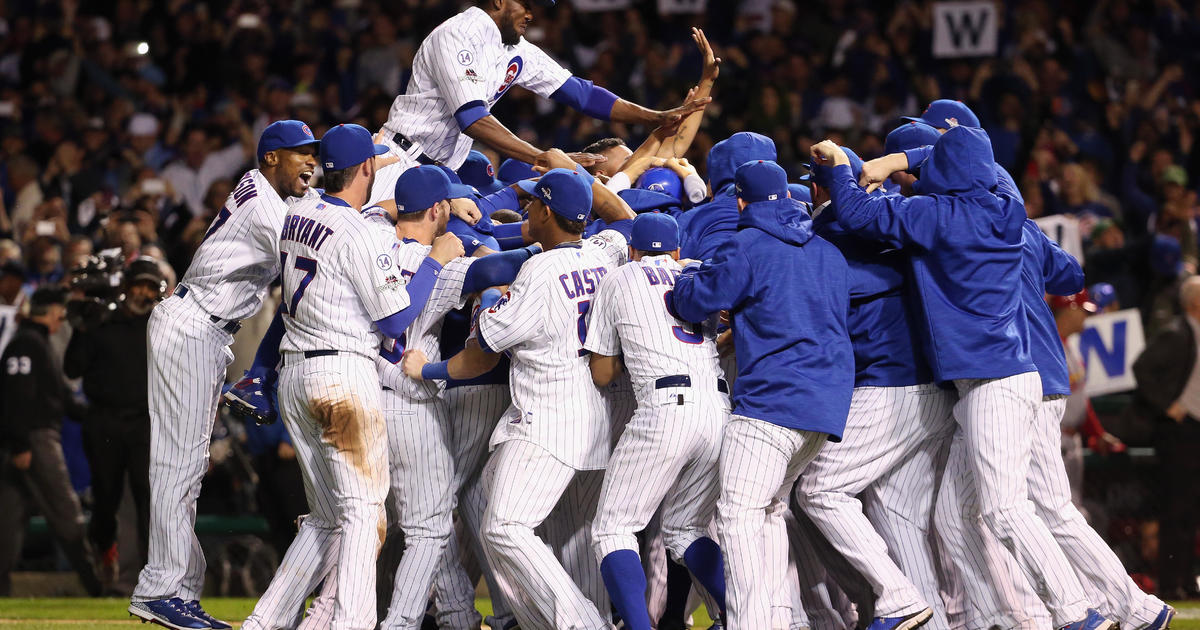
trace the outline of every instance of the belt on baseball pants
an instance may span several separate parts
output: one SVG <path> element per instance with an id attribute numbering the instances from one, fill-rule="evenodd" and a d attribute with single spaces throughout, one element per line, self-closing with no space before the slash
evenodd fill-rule
<path id="1" fill-rule="evenodd" d="M 660 378 L 655 381 L 655 389 L 662 389 L 674 387 L 691 387 L 692 383 L 690 375 L 674 375 Z M 717 381 L 717 390 L 722 393 L 728 394 L 729 392 L 727 381 L 720 377 Z"/>
<path id="2" fill-rule="evenodd" d="M 402 134 L 398 132 L 393 135 L 392 139 L 402 151 L 407 153 L 415 147 L 415 143 Z M 427 165 L 440 165 L 440 162 L 430 157 L 422 151 L 415 158 L 420 164 Z"/>
<path id="3" fill-rule="evenodd" d="M 298 355 L 302 355 L 304 360 L 321 357 L 332 356 L 338 356 L 340 351 L 331 349 L 321 349 L 299 352 L 287 352 L 283 354 L 283 361 L 285 365 L 294 365 L 293 361 Z"/>
<path id="4" fill-rule="evenodd" d="M 225 320 L 213 315 L 209 315 L 209 320 L 220 328 L 231 335 L 236 334 L 243 325 L 238 321 L 230 320 Z M 186 296 L 190 290 L 186 285 L 177 285 L 173 295 L 182 298 Z"/>

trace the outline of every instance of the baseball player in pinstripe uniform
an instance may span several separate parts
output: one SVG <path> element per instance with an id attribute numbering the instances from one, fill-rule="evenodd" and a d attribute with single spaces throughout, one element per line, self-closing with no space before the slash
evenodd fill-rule
<path id="1" fill-rule="evenodd" d="M 266 127 L 256 149 L 260 167 L 244 174 L 211 225 L 190 266 L 171 297 L 154 308 L 148 325 L 149 409 L 151 420 L 150 482 L 155 499 L 151 507 L 149 551 L 129 608 L 130 614 L 173 628 L 230 628 L 203 611 L 198 602 L 207 565 L 194 530 L 195 504 L 208 462 L 208 446 L 225 369 L 233 357 L 229 347 L 241 320 L 256 313 L 271 282 L 280 274 L 278 237 L 287 209 L 287 198 L 304 196 L 316 165 L 316 140 L 305 123 L 288 119 Z"/>
<path id="2" fill-rule="evenodd" d="M 637 410 L 613 451 L 602 487 L 592 535 L 607 590 L 627 629 L 650 630 L 651 623 L 645 595 L 646 585 L 635 534 L 646 526 L 662 503 L 662 531 L 671 559 L 687 565 L 721 606 L 724 602 L 723 564 L 717 544 L 706 535 L 719 491 L 717 471 L 721 437 L 729 413 L 728 388 L 721 374 L 715 342 L 715 322 L 697 326 L 674 318 L 666 307 L 680 267 L 677 261 L 679 232 L 676 220 L 667 214 L 645 213 L 634 219 L 630 241 L 632 262 L 608 274 L 600 283 L 589 311 L 586 350 L 591 352 L 590 367 L 595 384 L 606 387 L 621 371 L 622 354 L 638 398 Z"/>
<path id="3" fill-rule="evenodd" d="M 515 84 L 598 119 L 637 124 L 655 128 L 680 119 L 704 107 L 711 99 L 696 99 L 672 110 L 654 111 L 624 100 L 607 90 L 570 74 L 538 47 L 523 39 L 532 17 L 531 5 L 554 6 L 554 0 L 475 0 L 474 5 L 436 27 L 422 43 L 413 61 L 412 75 L 405 94 L 396 97 L 383 128 L 384 141 L 401 161 L 382 170 L 373 190 L 370 202 L 388 207 L 399 174 L 413 165 L 443 163 L 455 170 L 463 164 L 475 139 L 502 153 L 534 165 L 546 153 L 514 135 L 489 113 L 492 106 Z M 574 161 L 589 165 L 602 157 L 576 153 Z"/>
<path id="4" fill-rule="evenodd" d="M 477 317 L 476 341 L 440 367 L 439 377 L 469 378 L 495 365 L 494 358 L 475 370 L 459 370 L 471 355 L 486 357 L 490 352 L 508 351 L 512 359 L 510 380 L 512 403 L 491 438 L 493 453 L 483 474 L 488 501 L 481 532 L 484 550 L 501 592 L 513 608 L 522 628 L 595 629 L 608 628 L 608 600 L 600 583 L 586 596 L 534 531 L 557 508 L 578 521 L 548 542 L 561 551 L 572 530 L 584 531 L 584 543 L 590 544 L 587 527 L 592 519 L 611 444 L 612 425 L 605 402 L 591 381 L 585 349 L 587 315 L 599 280 L 628 257 L 626 238 L 618 229 L 627 228 L 634 213 L 618 197 L 580 168 L 549 170 L 539 181 L 521 183 L 534 197 L 525 226 L 530 238 L 547 246 L 547 251 L 526 262 L 503 299 Z M 588 240 L 578 240 L 591 209 L 613 227 Z M 437 364 L 426 364 L 418 371 L 429 377 Z"/>
<path id="5" fill-rule="evenodd" d="M 953 414 L 962 430 L 977 483 L 984 523 L 1011 551 L 1030 580 L 1037 585 L 1057 627 L 1107 630 L 1113 623 L 1089 607 L 1081 583 L 1026 496 L 1033 427 L 1041 388 L 1028 349 L 1028 328 L 1020 310 L 1020 244 L 1025 211 L 1018 199 L 993 193 L 997 181 L 989 139 L 981 129 L 954 126 L 939 138 L 921 169 L 917 197 L 871 196 L 854 181 L 845 153 L 829 141 L 813 146 L 814 157 L 821 163 L 834 163 L 832 194 L 842 226 L 855 233 L 909 250 L 916 284 L 927 317 L 922 339 L 937 381 L 954 381 L 960 397 Z"/>
<path id="6" fill-rule="evenodd" d="M 539 249 L 525 248 L 476 259 L 459 257 L 445 266 L 432 287 L 424 309 L 400 339 L 386 339 L 375 361 L 381 376 L 384 416 L 388 429 L 391 482 L 390 507 L 404 534 L 405 548 L 396 572 L 390 610 L 381 628 L 417 628 L 423 619 L 434 574 L 440 562 L 450 575 L 438 596 L 438 613 L 446 626 L 457 628 L 478 627 L 480 619 L 474 608 L 474 586 L 467 578 L 455 554 L 443 553 L 453 531 L 452 515 L 457 491 L 449 414 L 438 382 L 406 378 L 399 363 L 406 348 L 420 350 L 425 357 L 440 361 L 438 336 L 445 313 L 462 306 L 468 296 L 492 285 L 506 285 L 512 281 L 521 263 Z M 449 216 L 449 199 L 462 194 L 437 166 L 423 166 L 407 170 L 397 181 L 397 234 L 402 240 L 394 256 L 402 277 L 414 277 L 436 238 L 457 238 L 445 232 Z"/>
<path id="7" fill-rule="evenodd" d="M 1023 225 L 1022 302 L 1031 333 L 1031 352 L 1042 380 L 1043 399 L 1039 407 L 1029 480 L 1029 494 L 1040 518 L 1044 520 L 1089 593 L 1090 602 L 1110 617 L 1119 620 L 1124 628 L 1158 630 L 1168 627 L 1175 611 L 1159 599 L 1145 593 L 1133 582 L 1112 550 L 1089 525 L 1072 502 L 1069 483 L 1060 452 L 1060 424 L 1070 390 L 1067 367 L 1055 320 L 1042 295 L 1070 295 L 1082 290 L 1085 281 L 1079 263 L 1050 240 L 1031 219 Z M 949 463 L 946 471 L 956 475 L 947 482 L 957 482 L 958 496 L 947 492 L 944 501 L 939 501 L 939 531 L 962 575 L 974 577 L 967 586 L 968 604 L 978 619 L 1003 619 L 1013 607 L 1013 589 L 1019 594 L 1026 585 L 1009 586 L 1010 577 L 989 561 L 997 541 L 973 527 L 979 514 L 978 494 L 960 448 Z"/>
<path id="8" fill-rule="evenodd" d="M 916 340 L 917 323 L 907 307 L 905 271 L 909 263 L 907 255 L 844 230 L 836 220 L 838 206 L 828 201 L 829 167 L 814 164 L 814 200 L 824 207 L 814 220 L 814 229 L 843 252 L 852 274 L 865 274 L 880 280 L 879 292 L 853 300 L 847 322 L 855 355 L 855 387 L 842 443 L 823 449 L 802 476 L 797 486 L 797 503 L 837 550 L 868 580 L 877 598 L 874 604 L 875 627 L 904 630 L 921 625 L 936 617 L 933 627 L 945 630 L 948 626 L 940 602 L 931 551 L 927 542 L 912 555 L 927 566 L 920 568 L 926 590 L 922 593 L 889 555 L 887 545 L 871 525 L 857 496 L 931 443 L 935 452 L 942 452 L 954 428 L 950 413 L 955 397 L 935 384 Z M 929 483 L 923 496 L 910 496 L 904 509 L 915 508 L 915 523 L 929 523 L 934 500 L 933 483 Z M 861 172 L 862 161 L 847 150 L 852 170 Z"/>
<path id="9" fill-rule="evenodd" d="M 721 493 L 717 508 L 718 533 L 726 558 L 726 624 L 733 629 L 771 628 L 771 600 L 783 584 L 786 570 L 786 528 L 782 517 L 794 482 L 828 439 L 839 440 L 849 406 L 853 381 L 853 355 L 845 323 L 851 289 L 845 260 L 835 247 L 814 234 L 804 204 L 789 198 L 785 171 L 773 162 L 755 161 L 738 167 L 734 179 L 739 212 L 738 232 L 702 265 L 689 264 L 676 281 L 672 302 L 673 312 L 686 321 L 702 321 L 724 309 L 730 312 L 739 370 L 733 393 L 733 416 L 725 430 L 720 459 Z"/>
<path id="10" fill-rule="evenodd" d="M 388 149 L 372 142 L 369 132 L 356 125 L 338 125 L 326 134 L 320 150 L 327 192 L 295 205 L 286 217 L 280 238 L 285 334 L 281 344 L 280 407 L 304 474 L 306 494 L 311 511 L 262 599 L 243 627 L 260 628 L 276 619 L 280 608 L 292 616 L 290 627 L 299 619 L 299 605 L 283 605 L 298 594 L 299 602 L 323 580 L 333 605 L 330 627 L 367 630 L 375 627 L 375 573 L 363 567 L 373 567 L 386 527 L 383 504 L 387 491 L 387 445 L 381 409 L 379 376 L 374 361 L 383 337 L 397 338 L 416 320 L 442 267 L 463 253 L 458 238 L 443 238 L 405 285 L 395 264 L 396 236 L 389 220 L 359 214 L 375 174 L 374 158 Z"/>

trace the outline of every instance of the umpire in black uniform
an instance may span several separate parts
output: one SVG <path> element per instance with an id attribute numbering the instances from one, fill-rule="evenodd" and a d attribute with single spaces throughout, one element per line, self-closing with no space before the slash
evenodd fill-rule
<path id="1" fill-rule="evenodd" d="M 64 415 L 80 418 L 86 413 L 74 400 L 65 382 L 60 364 L 50 346 L 49 337 L 58 331 L 65 318 L 64 292 L 59 289 L 43 288 L 36 291 L 29 300 L 29 315 L 22 320 L 0 359 L 0 519 L 0 595 L 11 594 L 11 572 L 19 558 L 31 506 L 42 514 L 89 594 L 97 596 L 101 590 L 84 529 L 84 519 L 79 501 L 71 485 L 61 445 L 61 422 Z"/>
<path id="2" fill-rule="evenodd" d="M 64 358 L 65 373 L 72 378 L 82 378 L 82 388 L 89 402 L 89 415 L 84 428 L 84 444 L 92 473 L 93 511 L 88 533 L 92 545 L 101 556 L 102 574 L 106 581 L 115 581 L 118 572 L 117 515 L 127 478 L 137 513 L 137 530 L 140 555 L 131 557 L 146 558 L 149 524 L 150 495 L 149 478 L 150 420 L 148 409 L 146 340 L 149 314 L 166 293 L 165 279 L 156 261 L 144 257 L 133 261 L 124 270 L 121 294 L 116 311 L 98 321 L 82 321 L 76 326 Z"/>
<path id="3" fill-rule="evenodd" d="M 1200 370 L 1200 277 L 1192 277 L 1182 283 L 1179 297 L 1184 313 L 1154 335 L 1134 364 L 1134 373 L 1138 384 L 1136 403 L 1140 418 L 1154 419 L 1155 446 L 1161 477 L 1161 511 L 1159 517 L 1159 557 L 1158 594 L 1164 598 L 1181 599 L 1196 597 L 1194 544 L 1197 528 L 1200 523 L 1200 463 Z"/>

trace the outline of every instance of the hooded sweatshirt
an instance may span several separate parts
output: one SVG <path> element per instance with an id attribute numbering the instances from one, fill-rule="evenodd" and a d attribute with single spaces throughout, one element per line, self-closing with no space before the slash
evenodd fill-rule
<path id="1" fill-rule="evenodd" d="M 914 187 L 919 194 L 911 197 L 871 196 L 858 187 L 848 166 L 835 167 L 831 193 L 841 225 L 856 234 L 906 249 L 911 256 L 914 284 L 922 311 L 920 317 L 924 349 L 936 380 L 1001 378 L 1036 370 L 1030 355 L 1028 326 L 1021 298 L 1022 243 L 1025 214 L 1023 205 L 1010 195 L 996 195 L 997 179 L 989 140 L 983 130 L 959 126 L 940 136 Z"/>
<path id="2" fill-rule="evenodd" d="M 853 355 L 845 323 L 852 287 L 844 258 L 834 246 L 813 234 L 811 220 L 802 202 L 788 198 L 749 204 L 740 215 L 737 233 L 719 249 L 711 261 L 689 265 L 677 280 L 670 306 L 685 321 L 702 321 L 721 310 L 730 310 L 739 371 L 733 390 L 733 413 L 785 427 L 827 433 L 833 441 L 841 440 L 854 382 Z"/>
<path id="3" fill-rule="evenodd" d="M 739 226 L 739 216 L 734 185 L 735 172 L 740 165 L 753 160 L 776 160 L 777 154 L 773 141 L 768 137 L 752 132 L 739 132 L 713 146 L 707 160 L 708 175 L 713 195 L 712 201 L 697 206 L 679 217 L 681 237 L 681 257 L 699 260 L 707 260 L 713 257 L 720 246 L 733 237 Z"/>
<path id="4" fill-rule="evenodd" d="M 1055 318 L 1044 298 L 1045 292 L 1057 295 L 1073 295 L 1084 288 L 1084 274 L 1078 261 L 1046 236 L 1033 220 L 1027 218 L 1023 226 L 1022 299 L 1030 333 L 1030 351 L 1042 382 L 1043 396 L 1071 394 L 1068 369 L 1062 342 L 1059 336 Z"/>

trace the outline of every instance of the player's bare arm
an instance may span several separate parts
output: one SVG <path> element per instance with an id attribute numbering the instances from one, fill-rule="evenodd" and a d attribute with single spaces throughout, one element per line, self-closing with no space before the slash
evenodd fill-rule
<path id="1" fill-rule="evenodd" d="M 894 173 L 909 169 L 907 154 L 900 152 L 869 160 L 863 164 L 862 173 L 858 184 L 864 187 L 868 192 L 872 192 L 877 188 Z"/>
<path id="2" fill-rule="evenodd" d="M 620 356 L 608 356 L 596 353 L 591 353 L 589 366 L 592 376 L 593 383 L 600 387 L 604 387 L 610 384 L 622 371 Z"/>
<path id="3" fill-rule="evenodd" d="M 499 361 L 501 355 L 484 351 L 475 339 L 469 339 L 466 343 L 463 350 L 447 360 L 446 365 L 447 375 L 457 380 L 468 380 L 482 375 L 494 368 Z M 402 360 L 402 368 L 407 376 L 419 381 L 426 380 L 422 370 L 429 364 L 428 357 L 420 350 L 411 350 L 406 352 Z"/>
<path id="4" fill-rule="evenodd" d="M 692 36 L 704 59 L 704 63 L 700 80 L 696 87 L 689 92 L 685 102 L 711 97 L 711 91 L 719 74 L 721 59 L 716 56 L 703 31 L 693 27 Z M 663 141 L 657 155 L 661 157 L 678 157 L 684 155 L 690 147 L 702 121 L 704 113 L 704 107 L 683 118 L 674 133 Z"/>

